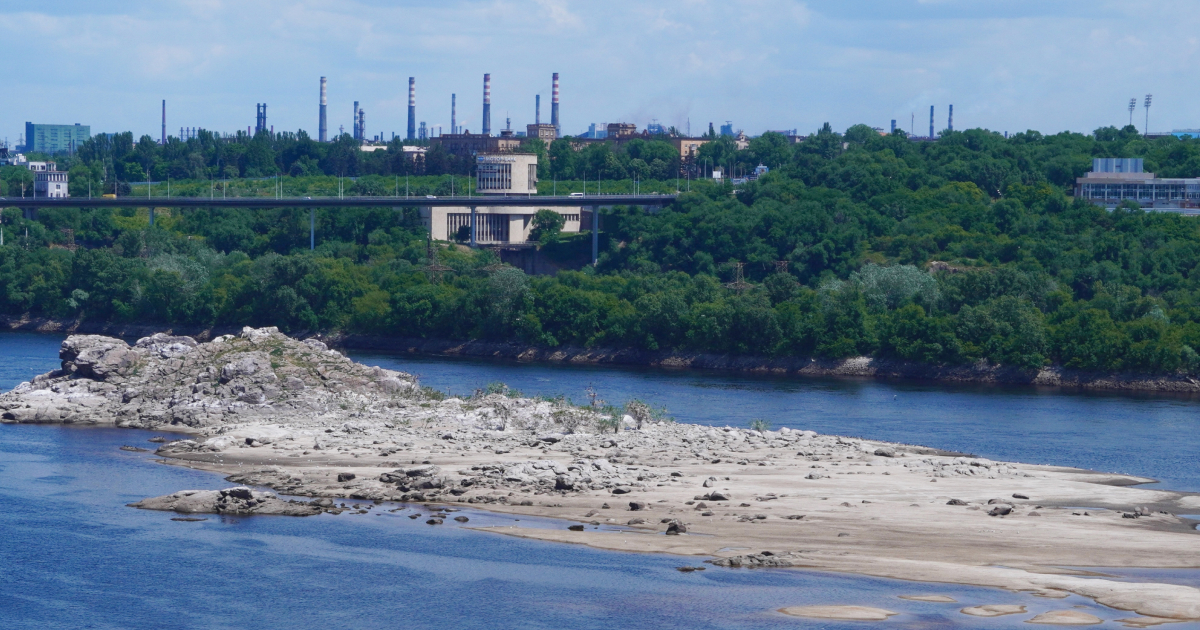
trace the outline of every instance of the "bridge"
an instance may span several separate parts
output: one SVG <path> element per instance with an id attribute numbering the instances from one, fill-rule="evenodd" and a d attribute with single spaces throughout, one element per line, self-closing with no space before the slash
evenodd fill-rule
<path id="1" fill-rule="evenodd" d="M 493 195 L 484 196 L 334 197 L 122 197 L 94 197 L 88 198 L 66 197 L 0 197 L 0 207 L 14 207 L 24 209 L 26 218 L 36 218 L 36 210 L 49 208 L 148 208 L 150 225 L 154 226 L 154 208 L 240 208 L 247 209 L 310 208 L 310 249 L 315 249 L 315 210 L 319 208 L 347 208 L 466 207 L 471 209 L 472 217 L 471 225 L 475 226 L 475 208 L 480 207 L 591 207 L 597 215 L 600 208 L 622 205 L 646 207 L 663 207 L 677 200 L 678 194 L 613 194 L 581 195 L 577 194 L 564 196 L 515 196 Z M 598 220 L 593 220 L 592 227 L 593 264 L 598 256 Z M 472 230 L 472 245 L 476 241 Z"/>

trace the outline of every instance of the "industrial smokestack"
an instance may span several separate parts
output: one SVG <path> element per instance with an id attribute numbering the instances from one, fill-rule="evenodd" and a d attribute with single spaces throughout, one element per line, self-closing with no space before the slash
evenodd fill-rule
<path id="1" fill-rule="evenodd" d="M 895 135 L 896 127 L 896 120 L 892 118 L 891 123 L 891 129 L 890 133 Z"/>
<path id="2" fill-rule="evenodd" d="M 451 123 L 451 134 L 457 134 L 458 132 L 456 124 L 456 94 L 452 94 L 452 100 Z"/>
<path id="3" fill-rule="evenodd" d="M 559 111 L 559 73 L 553 73 L 553 88 L 552 97 L 551 124 L 555 127 L 556 133 L 556 138 L 561 136 L 560 130 Z"/>
<path id="4" fill-rule="evenodd" d="M 327 142 L 327 84 L 326 77 L 320 77 L 320 84 L 319 124 L 319 142 Z"/>
<path id="5" fill-rule="evenodd" d="M 165 146 L 166 142 L 166 104 L 165 99 L 162 102 L 162 119 L 161 144 Z"/>
<path id="6" fill-rule="evenodd" d="M 409 100 L 408 113 L 407 140 L 414 140 L 416 132 L 415 99 L 415 77 L 409 77 Z"/>
<path id="7" fill-rule="evenodd" d="M 953 131 L 953 106 L 951 103 L 949 106 L 948 131 Z"/>
<path id="8" fill-rule="evenodd" d="M 930 114 L 929 137 L 931 140 L 935 137 L 934 124 L 934 107 L 935 106 L 931 105 Z"/>
<path id="9" fill-rule="evenodd" d="M 484 98 L 483 109 L 482 132 L 485 136 L 490 134 L 490 74 L 484 74 Z"/>
<path id="10" fill-rule="evenodd" d="M 535 95 L 535 124 L 540 125 L 540 94 Z"/>
<path id="11" fill-rule="evenodd" d="M 359 101 L 353 101 L 354 112 L 352 122 L 352 135 L 355 140 L 359 140 Z"/>

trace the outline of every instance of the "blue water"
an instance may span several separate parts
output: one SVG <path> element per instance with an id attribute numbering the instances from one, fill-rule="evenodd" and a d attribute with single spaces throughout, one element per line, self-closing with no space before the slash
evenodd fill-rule
<path id="1" fill-rule="evenodd" d="M 187 488 L 217 488 L 229 485 L 216 475 L 158 463 L 151 454 L 118 451 L 121 444 L 143 445 L 155 433 L 115 429 L 0 424 L 0 628 L 398 628 L 632 628 L 761 629 L 772 628 L 860 628 L 867 624 L 792 619 L 773 611 L 784 606 L 843 603 L 882 607 L 903 613 L 885 625 L 904 628 L 1019 628 L 1031 614 L 989 620 L 964 617 L 956 611 L 964 605 L 1013 603 L 1027 605 L 1032 613 L 1081 605 L 1106 620 L 1130 616 L 1080 599 L 1048 600 L 995 590 L 786 570 L 749 571 L 717 569 L 683 575 L 674 567 L 698 564 L 701 558 L 607 552 L 473 531 L 452 522 L 434 528 L 406 517 L 415 507 L 393 514 L 377 508 L 367 515 L 233 518 L 214 517 L 202 522 L 171 522 L 173 514 L 130 509 L 127 502 Z M 680 420 L 737 424 L 766 415 L 741 408 L 766 402 L 781 423 L 823 429 L 840 425 L 877 436 L 869 418 L 879 417 L 879 428 L 903 435 L 936 437 L 942 447 L 963 441 L 1020 453 L 1043 453 L 1055 463 L 1077 454 L 1030 443 L 1048 438 L 990 441 L 978 435 L 981 419 L 955 431 L 951 411 L 1003 409 L 1008 433 L 1022 415 L 1061 409 L 1044 435 L 1061 436 L 1073 419 L 1115 408 L 1125 419 L 1125 434 L 1166 426 L 1172 409 L 1189 409 L 1188 401 L 1069 396 L 1055 398 L 1029 392 L 963 391 L 872 383 L 759 381 L 726 375 L 566 369 L 400 358 L 395 365 L 423 374 L 428 383 L 461 391 L 498 379 L 532 393 L 568 393 L 592 383 L 606 396 L 630 395 L 669 405 Z M 58 337 L 0 334 L 0 389 L 57 366 Z M 960 604 L 933 604 L 899 600 L 898 594 L 953 595 Z M 911 409 L 923 397 L 926 413 L 901 423 L 892 405 L 902 399 Z M 513 518 L 465 510 L 471 525 L 508 523 Z M 1159 450 L 1186 449 L 1187 440 L 1158 431 Z M 1149 407 L 1154 421 L 1124 411 Z M 919 428 L 929 418 L 944 429 Z M 1120 418 L 1109 418 L 1104 426 L 1121 427 Z"/>

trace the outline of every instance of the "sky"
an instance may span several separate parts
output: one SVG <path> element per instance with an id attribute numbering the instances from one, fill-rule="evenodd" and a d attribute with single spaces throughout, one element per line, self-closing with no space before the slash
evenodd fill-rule
<path id="1" fill-rule="evenodd" d="M 1200 3 L 1195 0 L 822 0 L 589 0 L 60 0 L 0 5 L 0 35 L 6 43 L 5 89 L 0 92 L 0 136 L 15 144 L 26 122 L 90 124 L 93 132 L 130 130 L 159 137 L 162 99 L 166 99 L 168 134 L 188 126 L 228 132 L 254 125 L 256 103 L 268 103 L 268 123 L 278 131 L 303 129 L 316 136 L 320 76 L 329 78 L 329 131 L 350 127 L 354 100 L 366 111 L 367 135 L 405 133 L 408 77 L 417 77 L 417 120 L 449 132 L 451 93 L 458 94 L 458 122 L 474 133 L 481 129 L 482 74 L 492 73 L 492 132 L 511 117 L 514 130 L 534 121 L 534 95 L 542 95 L 542 121 L 549 122 L 552 72 L 560 72 L 562 133 L 581 134 L 591 122 L 659 123 L 697 134 L 728 121 L 750 135 L 791 128 L 807 134 L 828 121 L 838 131 L 859 123 L 928 133 L 930 105 L 934 105 L 937 130 L 947 127 L 948 105 L 954 104 L 954 128 L 1089 132 L 1101 126 L 1129 124 L 1129 98 L 1138 98 L 1133 124 L 1145 128 L 1144 95 L 1154 94 L 1148 122 L 1152 131 L 1199 127 Z"/>

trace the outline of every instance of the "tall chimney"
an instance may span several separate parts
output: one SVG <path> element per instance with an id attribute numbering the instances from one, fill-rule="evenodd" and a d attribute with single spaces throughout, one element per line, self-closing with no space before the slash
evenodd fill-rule
<path id="1" fill-rule="evenodd" d="M 323 75 L 320 79 L 320 93 L 319 116 L 319 142 L 327 142 L 327 80 Z"/>
<path id="2" fill-rule="evenodd" d="M 896 127 L 896 120 L 892 118 L 891 123 L 891 129 L 890 133 L 895 135 Z"/>
<path id="3" fill-rule="evenodd" d="M 415 102 L 415 77 L 409 77 L 409 100 L 408 113 L 407 140 L 414 140 L 416 131 Z"/>
<path id="4" fill-rule="evenodd" d="M 485 136 L 490 134 L 490 74 L 484 74 L 484 98 L 483 109 L 482 132 Z"/>
<path id="5" fill-rule="evenodd" d="M 552 98 L 551 123 L 555 128 L 556 132 L 555 137 L 561 137 L 559 115 L 559 73 L 553 73 L 553 87 Z"/>
<path id="6" fill-rule="evenodd" d="M 359 102 L 355 100 L 353 104 L 354 108 L 354 113 L 352 121 L 352 135 L 355 140 L 359 140 Z"/>
<path id="7" fill-rule="evenodd" d="M 949 107 L 948 130 L 952 132 L 953 130 L 953 105 L 950 103 Z"/>
<path id="8" fill-rule="evenodd" d="M 166 142 L 166 104 L 165 99 L 162 102 L 162 123 L 161 140 L 160 144 L 165 146 Z"/>
<path id="9" fill-rule="evenodd" d="M 930 112 L 930 116 L 929 137 L 931 140 L 935 137 L 934 124 L 934 107 L 935 106 L 931 105 Z"/>
<path id="10" fill-rule="evenodd" d="M 535 124 L 540 126 L 540 94 L 535 95 Z"/>
<path id="11" fill-rule="evenodd" d="M 451 134 L 458 134 L 456 123 L 456 94 L 452 94 L 452 100 L 451 123 Z"/>

